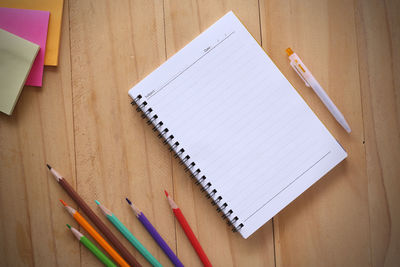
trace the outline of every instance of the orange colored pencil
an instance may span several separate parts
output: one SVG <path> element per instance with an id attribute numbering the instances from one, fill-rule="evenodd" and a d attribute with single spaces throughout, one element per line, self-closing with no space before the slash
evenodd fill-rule
<path id="1" fill-rule="evenodd" d="M 129 267 L 130 265 L 111 247 L 107 242 L 89 223 L 81 214 L 71 207 L 66 204 L 63 200 L 60 200 L 66 209 L 73 217 L 96 241 L 117 263 L 119 265 L 122 267 Z"/>

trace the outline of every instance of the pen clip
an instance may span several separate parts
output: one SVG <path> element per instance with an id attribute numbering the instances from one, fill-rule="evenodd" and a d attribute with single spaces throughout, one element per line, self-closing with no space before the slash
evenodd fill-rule
<path id="1" fill-rule="evenodd" d="M 305 83 L 305 84 L 307 87 L 311 87 L 309 83 L 308 83 L 306 79 L 298 68 L 296 64 L 292 61 L 291 60 L 290 64 L 296 72 Z"/>

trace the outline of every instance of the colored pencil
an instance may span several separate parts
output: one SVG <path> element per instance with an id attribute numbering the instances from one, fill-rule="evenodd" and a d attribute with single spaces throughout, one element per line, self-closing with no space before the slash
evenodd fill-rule
<path id="1" fill-rule="evenodd" d="M 101 261 L 105 266 L 110 267 L 117 267 L 117 265 L 116 265 L 104 254 L 87 238 L 76 229 L 68 224 L 67 223 L 67 227 L 71 230 L 74 235 L 80 242 L 81 243 Z"/>
<path id="2" fill-rule="evenodd" d="M 126 261 L 132 266 L 137 267 L 141 267 L 141 266 L 132 255 L 122 244 L 115 236 L 110 230 L 99 218 L 87 204 L 78 194 L 66 180 L 66 179 L 61 176 L 54 168 L 47 164 L 48 168 L 57 181 L 82 210 L 93 223 L 103 234 L 108 240 L 116 249 Z"/>
<path id="3" fill-rule="evenodd" d="M 133 205 L 131 201 L 127 198 L 126 199 L 126 200 L 132 209 L 135 215 L 150 234 L 156 242 L 168 257 L 175 266 L 179 266 L 180 267 L 184 266 L 172 250 L 167 244 L 161 236 L 154 227 L 149 221 L 146 217 L 138 208 Z"/>
<path id="4" fill-rule="evenodd" d="M 165 189 L 164 193 L 165 192 L 166 196 L 175 216 L 185 233 L 189 240 L 199 257 L 203 264 L 203 265 L 208 267 L 212 266 L 207 256 L 201 246 L 199 242 L 189 225 L 186 219 L 181 211 L 177 205 L 170 196 L 169 196 L 167 191 Z"/>
<path id="5" fill-rule="evenodd" d="M 99 202 L 100 201 L 95 200 L 96 203 L 107 218 L 124 236 L 143 256 L 152 266 L 159 267 L 163 267 L 148 250 L 139 242 L 136 238 L 123 224 L 112 212 Z"/>
<path id="6" fill-rule="evenodd" d="M 129 267 L 129 264 L 110 246 L 107 242 L 87 221 L 81 214 L 71 207 L 66 204 L 63 200 L 60 200 L 62 204 L 63 204 L 65 208 L 73 217 L 96 241 L 116 262 L 119 265 L 125 267 Z"/>

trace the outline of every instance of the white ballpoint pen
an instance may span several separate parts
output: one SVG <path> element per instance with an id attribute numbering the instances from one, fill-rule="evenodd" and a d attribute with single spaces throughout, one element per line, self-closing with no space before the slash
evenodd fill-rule
<path id="1" fill-rule="evenodd" d="M 297 55 L 297 54 L 293 52 L 291 48 L 285 49 L 289 57 L 290 64 L 296 72 L 305 83 L 306 87 L 311 87 L 328 109 L 342 127 L 350 134 L 351 130 L 343 115 L 329 97 L 322 87 L 314 77 L 308 69 Z"/>

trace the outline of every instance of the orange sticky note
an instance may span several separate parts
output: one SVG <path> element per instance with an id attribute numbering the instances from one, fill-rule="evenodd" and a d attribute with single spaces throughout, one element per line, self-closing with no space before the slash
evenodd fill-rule
<path id="1" fill-rule="evenodd" d="M 53 66 L 58 66 L 58 60 L 59 50 L 61 27 L 62 18 L 63 4 L 64 0 L 0 0 L 0 7 L 17 8 L 21 9 L 42 10 L 50 12 L 50 17 L 49 21 L 47 38 L 44 65 Z"/>

